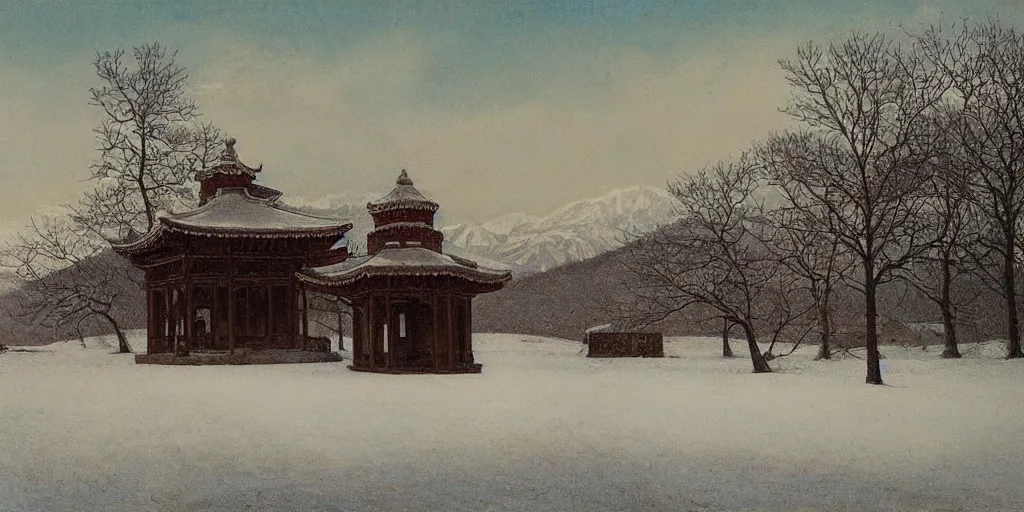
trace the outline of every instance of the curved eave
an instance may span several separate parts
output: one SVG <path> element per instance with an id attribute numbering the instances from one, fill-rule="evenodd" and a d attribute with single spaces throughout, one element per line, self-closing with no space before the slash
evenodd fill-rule
<path id="1" fill-rule="evenodd" d="M 158 224 L 155 228 L 134 241 L 123 244 L 111 244 L 112 249 L 119 254 L 126 256 L 136 254 L 157 245 L 166 229 L 163 224 Z"/>
<path id="2" fill-rule="evenodd" d="M 250 229 L 234 230 L 220 228 L 216 229 L 197 229 L 191 226 L 176 226 L 166 218 L 162 218 L 161 223 L 147 234 L 132 242 L 124 244 L 112 244 L 112 249 L 119 254 L 126 256 L 135 255 L 152 248 L 158 246 L 165 233 L 171 232 L 194 236 L 204 236 L 214 238 L 313 238 L 336 239 L 341 237 L 352 228 L 352 224 L 348 223 L 336 226 L 306 230 L 254 230 Z"/>
<path id="3" fill-rule="evenodd" d="M 233 238 L 291 238 L 340 237 L 353 228 L 353 224 L 348 223 L 331 226 L 312 228 L 288 229 L 272 229 L 245 227 L 241 228 L 196 226 L 177 222 L 173 219 L 163 218 L 162 223 L 171 231 L 192 235 Z"/>
<path id="4" fill-rule="evenodd" d="M 298 238 L 342 235 L 352 228 L 352 224 L 342 219 L 311 214 L 277 203 L 274 197 L 261 198 L 253 195 L 249 187 L 234 187 L 219 190 L 217 194 L 203 205 L 190 211 L 160 216 L 160 223 L 174 230 L 194 235 L 231 237 L 281 238 Z M 274 193 L 278 191 L 262 186 L 258 193 L 265 192 Z"/>
<path id="5" fill-rule="evenodd" d="M 338 273 L 327 276 L 319 273 L 312 269 L 305 269 L 296 274 L 299 280 L 311 284 L 327 288 L 347 286 L 354 284 L 361 280 L 379 277 L 451 277 L 482 285 L 496 285 L 503 284 L 511 280 L 512 276 L 510 272 L 492 272 L 485 270 L 455 266 L 443 267 L 432 266 L 419 268 L 410 266 L 396 267 L 381 267 L 370 265 L 362 265 L 343 273 Z"/>
<path id="6" fill-rule="evenodd" d="M 417 201 L 408 200 L 404 201 L 392 201 L 376 203 L 371 202 L 367 204 L 367 211 L 372 214 L 395 210 L 408 209 L 435 211 L 439 210 L 439 205 L 431 201 Z"/>
<path id="7" fill-rule="evenodd" d="M 197 181 L 208 178 L 216 174 L 233 175 L 246 175 L 255 178 L 257 174 L 262 171 L 262 164 L 255 168 L 249 166 L 244 164 L 239 161 L 221 161 L 214 165 L 196 172 L 194 177 Z"/>
<path id="8" fill-rule="evenodd" d="M 388 231 L 398 229 L 410 229 L 408 228 L 417 229 L 424 229 L 434 231 L 438 231 L 429 224 L 422 222 L 395 222 L 383 225 L 372 230 L 370 233 L 375 233 Z"/>

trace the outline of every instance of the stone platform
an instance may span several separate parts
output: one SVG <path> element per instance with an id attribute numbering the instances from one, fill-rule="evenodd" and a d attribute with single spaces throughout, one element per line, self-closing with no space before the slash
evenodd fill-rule
<path id="1" fill-rule="evenodd" d="M 265 350 L 253 350 L 239 349 L 232 354 L 228 352 L 193 352 L 186 356 L 177 356 L 172 353 L 144 354 L 138 354 L 134 357 L 137 364 L 188 365 L 238 365 L 261 364 L 285 364 L 335 362 L 342 361 L 343 357 L 335 352 L 318 352 L 298 350 L 273 349 Z"/>

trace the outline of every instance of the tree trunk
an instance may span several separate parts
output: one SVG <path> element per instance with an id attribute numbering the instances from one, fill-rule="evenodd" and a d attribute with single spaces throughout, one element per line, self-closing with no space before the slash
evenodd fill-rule
<path id="1" fill-rule="evenodd" d="M 1004 258 L 1004 281 L 1003 286 L 1007 309 L 1007 324 L 1008 332 L 1007 353 L 1006 358 L 1008 359 L 1024 357 L 1024 353 L 1022 351 L 1019 328 L 1019 320 L 1016 302 L 1016 294 L 1014 260 L 1013 250 L 1011 249 Z"/>
<path id="2" fill-rule="evenodd" d="M 722 349 L 724 358 L 731 358 L 735 356 L 732 350 L 729 342 L 729 338 L 730 324 L 728 320 L 723 320 L 723 327 L 722 336 L 723 344 Z"/>
<path id="3" fill-rule="evenodd" d="M 951 297 L 951 276 L 950 263 L 948 258 L 943 258 L 942 263 L 942 267 L 943 277 L 940 308 L 942 314 L 944 327 L 944 339 L 945 345 L 941 357 L 944 358 L 962 358 L 958 348 L 958 344 L 955 326 L 955 317 L 953 311 Z"/>
<path id="4" fill-rule="evenodd" d="M 876 297 L 877 284 L 874 278 L 873 262 L 868 261 L 864 263 L 865 280 L 864 284 L 865 292 L 865 339 L 867 367 L 866 383 L 879 385 L 883 384 L 881 373 L 878 347 Z"/>
<path id="5" fill-rule="evenodd" d="M 131 347 L 128 343 L 126 338 L 117 321 L 113 317 L 108 314 L 104 314 L 102 315 L 113 327 L 118 340 L 118 354 L 132 353 Z"/>
<path id="6" fill-rule="evenodd" d="M 139 188 L 140 194 L 142 197 L 147 219 L 147 233 L 152 230 L 156 223 L 155 212 L 146 185 L 145 180 L 147 168 L 147 137 L 144 125 L 139 127 L 140 141 L 140 156 L 138 164 L 138 173 L 136 177 L 136 181 Z"/>
<path id="7" fill-rule="evenodd" d="M 830 315 L 828 299 L 824 299 L 818 309 L 820 331 L 820 339 L 819 350 L 814 360 L 831 360 L 831 349 L 830 345 L 831 329 Z"/>
<path id="8" fill-rule="evenodd" d="M 767 361 L 758 347 L 754 333 L 749 324 L 741 321 L 742 322 L 738 322 L 743 328 L 747 340 L 753 366 L 753 373 L 771 373 L 772 371 Z"/>

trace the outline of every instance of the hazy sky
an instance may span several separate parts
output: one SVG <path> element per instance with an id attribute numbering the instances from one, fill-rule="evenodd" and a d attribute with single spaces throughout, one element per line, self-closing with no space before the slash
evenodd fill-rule
<path id="1" fill-rule="evenodd" d="M 442 204 L 447 220 L 480 221 L 515 210 L 542 215 L 567 202 L 636 183 L 663 186 L 667 180 L 743 150 L 750 142 L 789 122 L 777 110 L 789 95 L 776 61 L 792 55 L 800 42 L 844 38 L 852 29 L 891 30 L 894 25 L 993 16 L 1016 22 L 1024 8 L 1020 1 L 682 1 L 510 1 L 224 1 L 79 1 L 0 2 L 0 221 L 14 222 L 47 206 L 75 200 L 86 185 L 87 166 L 96 156 L 92 128 L 101 119 L 87 101 L 89 87 L 98 84 L 92 65 L 95 52 L 155 41 L 179 50 L 178 61 L 189 70 L 191 87 L 205 117 L 238 139 L 238 153 L 248 164 L 264 163 L 263 183 L 282 189 L 288 198 L 389 191 L 400 168 L 407 168 L 417 184 Z"/>

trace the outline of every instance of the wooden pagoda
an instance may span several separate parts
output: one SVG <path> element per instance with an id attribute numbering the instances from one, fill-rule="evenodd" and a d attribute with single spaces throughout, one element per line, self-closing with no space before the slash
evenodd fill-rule
<path id="1" fill-rule="evenodd" d="M 239 161 L 232 139 L 228 139 L 217 164 L 198 173 L 201 200 L 199 208 L 179 214 L 162 214 L 153 230 L 131 243 L 115 246 L 115 250 L 144 271 L 147 297 L 147 355 L 188 356 L 190 352 L 213 353 L 257 349 L 299 350 L 310 348 L 299 308 L 300 289 L 296 274 L 302 268 L 334 264 L 346 260 L 347 248 L 334 246 L 351 227 L 350 223 L 295 211 L 276 203 L 282 192 L 252 182 L 263 168 L 250 168 Z M 139 362 L 169 362 L 144 359 Z"/>
<path id="2" fill-rule="evenodd" d="M 308 289 L 349 298 L 353 306 L 353 370 L 386 373 L 479 373 L 482 366 L 474 361 L 471 332 L 472 300 L 475 295 L 498 290 L 512 277 L 509 271 L 483 268 L 472 261 L 442 253 L 443 234 L 433 227 L 433 219 L 439 205 L 422 196 L 403 169 L 394 188 L 386 197 L 366 205 L 374 222 L 374 229 L 367 236 L 368 256 L 350 258 L 342 262 L 305 269 L 299 273 L 299 278 Z"/>

